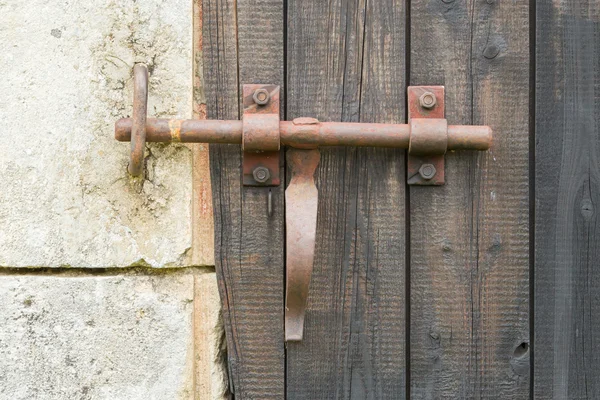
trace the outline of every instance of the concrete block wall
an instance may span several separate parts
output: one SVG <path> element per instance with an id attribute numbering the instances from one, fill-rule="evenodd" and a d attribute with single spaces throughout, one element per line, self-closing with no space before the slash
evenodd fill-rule
<path id="1" fill-rule="evenodd" d="M 152 116 L 191 118 L 194 107 L 194 5 L 191 0 L 29 0 L 0 0 L 0 73 L 0 138 L 0 351 L 0 399 L 223 399 L 227 390 L 224 339 L 215 274 L 210 255 L 213 251 L 209 230 L 194 225 L 193 211 L 206 204 L 194 182 L 209 180 L 192 166 L 202 164 L 198 150 L 182 145 L 149 144 L 145 155 L 146 175 L 136 179 L 127 175 L 128 144 L 115 142 L 113 135 L 114 120 L 131 114 L 132 92 L 132 68 L 135 62 L 145 62 L 151 71 L 149 109 Z"/>

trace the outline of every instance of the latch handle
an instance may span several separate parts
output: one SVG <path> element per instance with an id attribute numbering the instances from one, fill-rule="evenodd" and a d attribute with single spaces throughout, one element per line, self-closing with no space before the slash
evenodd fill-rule
<path id="1" fill-rule="evenodd" d="M 291 171 L 292 178 L 285 192 L 286 207 L 286 292 L 285 315 L 285 341 L 302 341 L 303 334 L 304 318 L 310 281 L 312 273 L 315 250 L 318 198 L 318 191 L 314 182 L 314 175 L 320 160 L 320 154 L 318 149 L 311 150 L 289 149 L 287 153 L 287 161 Z"/>

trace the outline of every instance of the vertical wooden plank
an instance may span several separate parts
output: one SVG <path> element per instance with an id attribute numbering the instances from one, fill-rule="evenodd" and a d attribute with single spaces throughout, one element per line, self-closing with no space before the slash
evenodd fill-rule
<path id="1" fill-rule="evenodd" d="M 600 354 L 598 350 L 600 343 L 600 220 L 596 208 L 600 203 L 600 51 L 598 41 L 600 34 L 600 0 L 563 0 L 548 2 L 537 2 L 536 92 L 535 223 L 535 276 L 534 394 L 536 399 L 587 399 L 600 398 Z"/>
<path id="2" fill-rule="evenodd" d="M 215 274 L 200 270 L 194 277 L 194 345 L 194 361 L 195 373 L 194 386 L 195 388 L 193 400 L 228 400 L 228 391 L 225 354 L 222 350 L 225 341 L 221 318 L 221 307 L 215 307 L 215 302 L 219 302 L 219 294 Z"/>
<path id="3" fill-rule="evenodd" d="M 192 258 L 192 265 L 214 266 L 214 222 L 209 162 L 209 148 L 207 144 L 196 143 L 187 145 L 192 149 L 193 159 L 193 198 L 192 225 L 193 229 Z M 193 81 L 194 88 L 193 93 L 193 117 L 199 119 L 206 119 L 206 101 L 204 89 L 203 68 L 202 29 L 203 25 L 202 12 L 202 0 L 194 0 L 193 7 L 194 44 Z"/>
<path id="4" fill-rule="evenodd" d="M 287 344 L 287 399 L 400 399 L 405 397 L 405 187 L 404 152 L 400 150 L 336 148 L 321 150 L 321 161 L 317 174 L 319 201 L 316 254 L 309 295 L 303 342 Z M 353 0 L 322 1 L 288 0 L 288 117 L 313 116 L 323 121 L 403 122 L 405 94 L 404 35 L 404 1 L 394 0 L 377 1 Z"/>
<path id="5" fill-rule="evenodd" d="M 239 145 L 210 145 L 210 160 L 215 220 L 215 240 L 216 264 L 227 338 L 232 390 L 239 399 L 284 399 L 283 299 L 284 263 L 283 223 L 284 219 L 284 186 L 270 188 L 246 187 L 241 186 L 241 149 Z M 283 0 L 266 0 L 259 2 L 248 0 L 204 0 L 203 8 L 204 26 L 204 76 L 206 84 L 207 112 L 210 119 L 240 119 L 241 85 L 247 83 L 271 83 L 283 86 Z M 270 191 L 272 195 L 273 213 L 268 216 L 267 201 Z"/>
<path id="6" fill-rule="evenodd" d="M 529 7 L 526 1 L 469 0 L 418 0 L 411 3 L 411 47 L 410 84 L 415 85 L 446 85 L 446 116 L 450 124 L 488 124 L 495 130 L 492 150 L 484 154 L 452 153 L 446 155 L 446 185 L 442 187 L 410 187 L 411 274 L 411 322 L 410 339 L 411 397 L 415 399 L 448 398 L 527 398 L 529 394 L 529 306 L 528 187 Z"/>

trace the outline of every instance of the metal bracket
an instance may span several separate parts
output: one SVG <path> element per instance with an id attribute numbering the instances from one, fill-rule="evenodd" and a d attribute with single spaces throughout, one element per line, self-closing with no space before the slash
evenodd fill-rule
<path id="1" fill-rule="evenodd" d="M 242 122 L 243 182 L 244 186 L 280 186 L 280 146 L 279 121 L 280 87 L 274 85 L 248 84 L 243 86 L 243 118 Z"/>
<path id="2" fill-rule="evenodd" d="M 445 154 L 447 150 L 448 138 L 448 126 L 444 117 L 445 111 L 444 94 L 444 86 L 410 86 L 408 90 L 408 117 L 411 130 L 407 164 L 407 181 L 409 185 L 445 185 Z"/>

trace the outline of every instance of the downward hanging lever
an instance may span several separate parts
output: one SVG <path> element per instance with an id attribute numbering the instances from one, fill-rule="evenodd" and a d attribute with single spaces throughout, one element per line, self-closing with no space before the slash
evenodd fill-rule
<path id="1" fill-rule="evenodd" d="M 285 192 L 286 210 L 286 290 L 285 313 L 285 341 L 297 341 L 302 340 L 303 334 L 304 318 L 310 280 L 312 274 L 315 249 L 318 197 L 318 192 L 314 182 L 314 175 L 320 159 L 319 149 L 310 150 L 291 149 L 287 151 L 287 164 L 291 171 L 291 180 Z"/>
<path id="2" fill-rule="evenodd" d="M 449 150 L 487 150 L 491 146 L 492 132 L 488 126 L 448 125 L 444 115 L 444 86 L 413 86 L 408 88 L 408 124 L 320 122 L 312 118 L 298 118 L 290 122 L 279 120 L 279 87 L 275 85 L 243 85 L 243 117 L 241 121 L 158 119 L 146 118 L 148 86 L 148 72 L 144 64 L 134 66 L 134 105 L 132 118 L 119 119 L 115 125 L 115 138 L 120 141 L 131 141 L 131 155 L 129 170 L 132 175 L 142 174 L 145 142 L 229 143 L 242 145 L 243 184 L 247 186 L 276 186 L 280 184 L 280 146 L 290 146 L 287 156 L 292 178 L 286 192 L 287 273 L 285 323 L 286 341 L 302 340 L 305 310 L 314 258 L 317 217 L 318 192 L 314 182 L 314 174 L 319 162 L 318 146 L 350 146 L 408 148 L 407 182 L 412 185 L 444 185 L 444 154 Z"/>

